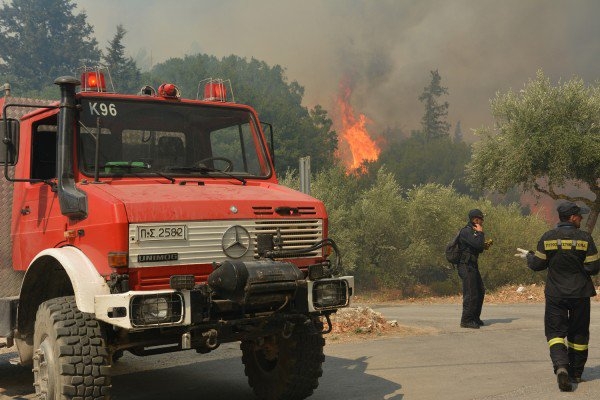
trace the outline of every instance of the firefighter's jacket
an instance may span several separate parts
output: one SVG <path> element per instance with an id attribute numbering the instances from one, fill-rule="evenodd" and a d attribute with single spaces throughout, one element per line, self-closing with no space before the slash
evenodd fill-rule
<path id="1" fill-rule="evenodd" d="M 556 228 L 544 233 L 539 241 L 535 252 L 530 252 L 527 256 L 528 267 L 536 272 L 548 268 L 545 290 L 547 296 L 567 298 L 578 298 L 595 296 L 596 292 L 590 276 L 598 273 L 600 269 L 600 257 L 594 241 L 590 234 L 579 229 L 570 222 L 560 222 Z"/>
<path id="2" fill-rule="evenodd" d="M 459 237 L 459 248 L 461 251 L 461 264 L 471 264 L 477 266 L 478 264 L 478 255 L 484 251 L 485 243 L 485 237 L 484 232 L 479 232 L 475 230 L 472 223 L 468 224 L 460 230 Z"/>

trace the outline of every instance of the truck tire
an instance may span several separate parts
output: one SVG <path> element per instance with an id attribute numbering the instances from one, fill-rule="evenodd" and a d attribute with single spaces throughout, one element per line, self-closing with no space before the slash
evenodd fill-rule
<path id="1" fill-rule="evenodd" d="M 309 397 L 318 386 L 318 380 L 322 375 L 322 365 L 324 358 L 323 347 L 325 343 L 321 333 L 313 333 L 303 328 L 298 330 L 288 338 L 278 335 L 270 338 L 275 345 L 270 355 L 264 350 L 264 346 L 259 346 L 258 342 L 250 340 L 241 342 L 242 358 L 249 384 L 257 397 L 266 400 L 300 400 Z"/>
<path id="2" fill-rule="evenodd" d="M 77 309 L 74 297 L 70 296 L 52 299 L 42 303 L 38 309 L 35 322 L 33 367 L 35 392 L 38 398 L 43 400 L 94 399 L 102 399 L 109 398 L 110 381 L 109 368 L 109 359 L 99 322 L 93 318 L 91 314 L 83 313 Z"/>

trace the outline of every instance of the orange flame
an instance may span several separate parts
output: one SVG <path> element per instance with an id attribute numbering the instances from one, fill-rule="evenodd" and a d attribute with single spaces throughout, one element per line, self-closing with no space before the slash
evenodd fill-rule
<path id="1" fill-rule="evenodd" d="M 348 173 L 358 170 L 362 165 L 364 161 L 376 161 L 382 151 L 377 144 L 370 136 L 367 130 L 366 125 L 371 122 L 364 114 L 356 114 L 350 103 L 351 89 L 347 86 L 341 85 L 340 93 L 336 101 L 339 113 L 341 126 L 340 147 L 337 154 L 344 164 Z"/>

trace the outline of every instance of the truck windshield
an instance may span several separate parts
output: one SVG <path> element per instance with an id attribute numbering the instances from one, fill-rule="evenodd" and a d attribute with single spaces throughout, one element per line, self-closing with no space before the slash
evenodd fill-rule
<path id="1" fill-rule="evenodd" d="M 95 169 L 96 143 L 98 141 L 98 164 L 100 176 L 149 175 L 181 176 L 208 175 L 213 176 L 268 177 L 271 172 L 267 159 L 264 144 L 260 137 L 257 125 L 252 113 L 242 109 L 199 105 L 195 104 L 85 98 L 81 100 L 80 122 L 78 133 L 80 168 L 85 175 L 93 176 Z"/>

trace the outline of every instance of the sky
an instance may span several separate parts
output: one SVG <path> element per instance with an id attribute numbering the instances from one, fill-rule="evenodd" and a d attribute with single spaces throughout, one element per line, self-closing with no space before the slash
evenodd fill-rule
<path id="1" fill-rule="evenodd" d="M 449 102 L 448 122 L 452 124 L 451 133 L 459 120 L 466 140 L 474 129 L 493 124 L 489 103 L 497 92 L 518 91 L 541 69 L 555 84 L 578 76 L 590 84 L 600 80 L 600 25 L 597 21 L 600 11 L 600 1 L 590 0 L 242 0 L 75 0 L 79 11 L 85 11 L 101 48 L 105 48 L 114 35 L 118 24 L 122 24 L 128 32 L 123 42 L 129 55 L 139 60 L 141 67 L 201 52 L 221 58 L 232 54 L 284 67 L 289 82 L 296 81 L 305 88 L 304 105 L 311 108 L 319 104 L 332 113 L 342 81 L 352 88 L 351 102 L 356 112 L 365 114 L 375 135 L 388 128 L 399 129 L 406 133 L 419 128 L 424 109 L 418 98 L 431 80 L 430 71 L 437 69 L 449 94 L 440 100 Z"/>

